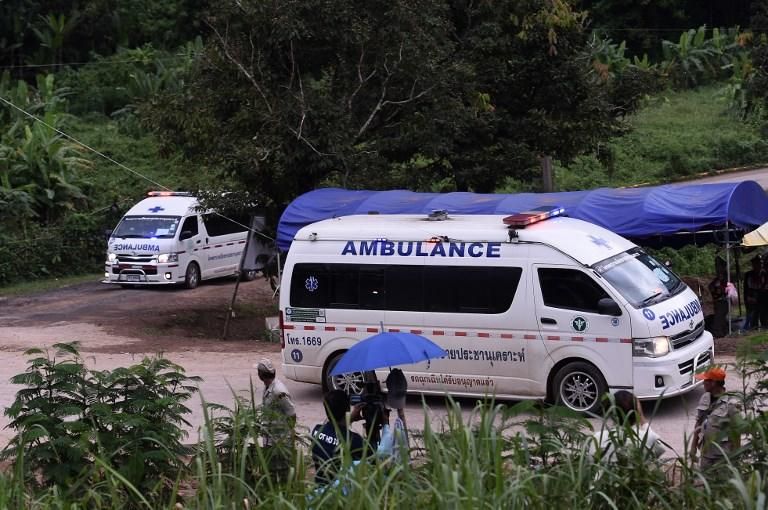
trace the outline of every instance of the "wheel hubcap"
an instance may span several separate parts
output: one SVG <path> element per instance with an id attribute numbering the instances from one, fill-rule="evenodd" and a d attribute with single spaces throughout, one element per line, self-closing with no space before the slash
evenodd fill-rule
<path id="1" fill-rule="evenodd" d="M 561 399 L 566 406 L 577 411 L 584 411 L 593 406 L 598 397 L 598 388 L 595 380 L 587 374 L 583 372 L 574 372 L 565 377 L 562 382 L 560 388 Z"/>
<path id="2" fill-rule="evenodd" d="M 350 394 L 361 394 L 364 386 L 364 381 L 363 374 L 359 372 L 338 375 L 332 377 L 331 386 L 335 389 L 340 389 L 345 391 Z"/>

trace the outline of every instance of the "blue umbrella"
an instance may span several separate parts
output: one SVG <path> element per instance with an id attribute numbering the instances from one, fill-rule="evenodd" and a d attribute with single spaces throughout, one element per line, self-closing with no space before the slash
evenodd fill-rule
<path id="1" fill-rule="evenodd" d="M 356 372 L 363 372 L 380 368 L 416 363 L 426 360 L 446 356 L 447 352 L 427 338 L 416 334 L 401 332 L 382 332 L 361 341 L 349 349 L 339 360 L 329 375 L 333 376 Z"/>

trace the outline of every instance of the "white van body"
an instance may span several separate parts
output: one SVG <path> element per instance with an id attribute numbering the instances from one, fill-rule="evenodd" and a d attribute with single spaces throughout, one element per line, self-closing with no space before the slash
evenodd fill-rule
<path id="1" fill-rule="evenodd" d="M 151 192 L 149 196 L 132 207 L 123 217 L 111 234 L 108 243 L 104 283 L 130 286 L 137 285 L 158 285 L 183 284 L 188 288 L 195 288 L 201 280 L 233 275 L 238 271 L 242 252 L 246 245 L 247 228 L 216 214 L 206 214 L 199 212 L 197 199 L 189 193 L 177 192 Z"/>
<path id="2" fill-rule="evenodd" d="M 447 350 L 448 356 L 402 367 L 411 392 L 476 396 L 492 394 L 499 399 L 555 399 L 578 411 L 594 411 L 599 404 L 599 395 L 608 390 L 628 389 L 644 400 L 687 393 L 697 385 L 693 373 L 713 361 L 713 337 L 704 328 L 704 317 L 697 295 L 672 273 L 626 239 L 593 224 L 565 217 L 551 218 L 521 229 L 509 229 L 498 215 L 451 216 L 440 222 L 416 215 L 367 215 L 341 217 L 317 222 L 299 230 L 291 245 L 284 268 L 280 297 L 284 371 L 290 379 L 360 392 L 360 374 L 330 378 L 328 374 L 341 355 L 355 343 L 380 331 L 405 331 L 424 335 Z M 603 298 L 615 304 L 607 310 L 593 301 Z M 376 371 L 381 381 L 387 376 L 388 369 Z"/>

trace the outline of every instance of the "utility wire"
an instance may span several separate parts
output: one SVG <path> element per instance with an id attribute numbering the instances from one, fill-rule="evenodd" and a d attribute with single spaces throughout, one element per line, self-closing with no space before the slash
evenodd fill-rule
<path id="1" fill-rule="evenodd" d="M 166 191 L 173 191 L 168 187 L 163 185 L 143 174 L 130 168 L 86 144 L 57 128 L 47 123 L 35 115 L 30 113 L 1 96 L 0 101 L 35 121 L 43 125 L 56 132 L 62 136 L 84 147 L 88 150 L 107 160 L 120 168 L 129 172 L 140 178 L 145 180 Z M 218 212 L 213 211 L 213 213 L 254 233 L 274 243 L 276 240 L 261 232 L 253 229 L 249 226 L 243 224 Z"/>
<path id="2" fill-rule="evenodd" d="M 171 189 L 138 172 L 117 161 L 110 157 L 82 142 L 64 132 L 14 104 L 0 95 L 0 101 L 1 101 L 37 122 L 45 126 L 72 141 L 82 146 L 119 167 L 137 176 L 150 182 L 166 191 L 171 191 Z"/>
<path id="3" fill-rule="evenodd" d="M 78 62 L 46 63 L 36 64 L 26 64 L 8 65 L 0 66 L 0 69 L 27 69 L 57 67 L 68 67 L 91 65 L 97 66 L 100 65 L 114 65 L 136 63 L 146 63 L 150 64 L 157 61 L 178 61 L 199 56 L 201 53 L 195 52 L 188 55 L 183 55 L 163 57 L 154 57 L 147 59 L 134 59 L 110 61 L 106 60 L 101 60 Z"/>

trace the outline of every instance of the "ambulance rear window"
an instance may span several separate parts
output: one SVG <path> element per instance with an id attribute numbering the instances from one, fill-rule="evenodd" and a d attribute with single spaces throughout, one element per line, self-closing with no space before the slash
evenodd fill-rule
<path id="1" fill-rule="evenodd" d="M 507 311 L 512 304 L 523 269 L 516 267 L 415 266 L 359 264 L 298 264 L 294 267 L 291 283 L 290 306 L 308 308 L 357 309 L 453 313 L 498 314 Z"/>

